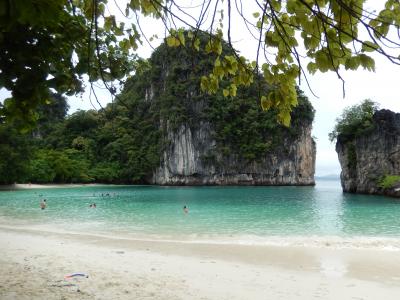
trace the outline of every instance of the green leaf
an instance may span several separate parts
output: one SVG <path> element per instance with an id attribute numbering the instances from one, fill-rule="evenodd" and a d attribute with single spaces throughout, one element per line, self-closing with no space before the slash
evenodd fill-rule
<path id="1" fill-rule="evenodd" d="M 270 108 L 270 104 L 268 100 L 267 101 L 267 97 L 263 96 L 261 98 L 261 106 L 264 111 L 268 110 Z"/>
<path id="2" fill-rule="evenodd" d="M 370 71 L 375 71 L 375 61 L 370 57 L 364 54 L 360 54 L 359 56 L 361 64 L 362 65 L 364 69 L 366 69 Z"/>
<path id="3" fill-rule="evenodd" d="M 376 43 L 369 41 L 365 41 L 362 46 L 362 51 L 365 52 L 372 52 L 378 49 L 379 49 L 379 45 L 376 44 Z"/>
<path id="4" fill-rule="evenodd" d="M 197 37 L 194 41 L 193 45 L 195 49 L 195 50 L 199 51 L 200 49 L 200 41 Z"/>
<path id="5" fill-rule="evenodd" d="M 179 41 L 176 37 L 172 36 L 170 36 L 166 38 L 167 45 L 170 47 L 175 47 L 179 46 L 180 42 Z"/>
<path id="6" fill-rule="evenodd" d="M 316 63 L 310 62 L 309 64 L 308 62 L 307 69 L 310 74 L 315 74 L 318 69 L 318 67 Z"/>
<path id="7" fill-rule="evenodd" d="M 278 119 L 280 122 L 282 124 L 287 127 L 289 127 L 290 126 L 291 118 L 290 112 L 286 111 L 281 111 L 278 115 Z"/>
<path id="8" fill-rule="evenodd" d="M 183 46 L 185 45 L 185 40 L 184 33 L 181 31 L 179 31 L 178 36 L 178 40 L 179 38 L 180 45 L 184 45 Z"/>
<path id="9" fill-rule="evenodd" d="M 359 66 L 361 62 L 360 59 L 361 58 L 357 56 L 353 56 L 346 59 L 345 64 L 345 69 L 348 70 L 354 70 L 358 69 Z"/>
<path id="10" fill-rule="evenodd" d="M 237 87 L 236 85 L 232 83 L 230 86 L 230 95 L 234 97 L 236 96 L 237 92 Z"/>
<path id="11" fill-rule="evenodd" d="M 270 0 L 270 3 L 273 9 L 277 12 L 279 12 L 281 9 L 281 0 Z"/>
<path id="12" fill-rule="evenodd" d="M 105 17 L 104 20 L 104 28 L 108 33 L 114 25 L 115 23 L 115 18 L 112 16 L 108 16 L 110 17 Z"/>

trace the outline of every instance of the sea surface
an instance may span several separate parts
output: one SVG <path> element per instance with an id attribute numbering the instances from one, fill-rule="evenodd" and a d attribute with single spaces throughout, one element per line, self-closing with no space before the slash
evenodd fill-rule
<path id="1" fill-rule="evenodd" d="M 338 180 L 318 180 L 315 187 L 170 187 L 148 186 L 100 186 L 64 188 L 31 189 L 7 191 L 0 191 L 0 225 L 78 233 L 86 233 L 131 238 L 173 240 L 193 242 L 249 243 L 253 244 L 272 243 L 301 243 L 305 240 L 317 243 L 338 243 L 343 245 L 355 240 L 374 245 L 394 245 L 400 249 L 400 200 L 382 196 L 343 194 Z M 39 208 L 40 199 L 47 199 L 47 207 L 44 211 Z M 189 210 L 187 214 L 182 211 L 185 204 Z M 90 203 L 96 203 L 97 208 L 89 208 Z"/>

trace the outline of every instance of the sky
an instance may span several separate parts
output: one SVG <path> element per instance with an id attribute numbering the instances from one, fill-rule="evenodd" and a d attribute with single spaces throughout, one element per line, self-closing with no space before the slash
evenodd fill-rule
<path id="1" fill-rule="evenodd" d="M 376 72 L 369 72 L 361 69 L 357 71 L 341 71 L 341 75 L 345 81 L 345 95 L 343 99 L 342 83 L 333 72 L 308 75 L 308 80 L 315 95 L 309 89 L 304 80 L 300 81 L 300 86 L 313 105 L 316 111 L 312 134 L 316 141 L 317 146 L 316 163 L 316 176 L 322 176 L 340 173 L 340 167 L 335 149 L 335 144 L 328 141 L 328 134 L 333 130 L 336 118 L 340 116 L 344 108 L 359 103 L 365 99 L 370 99 L 380 104 L 380 108 L 400 112 L 400 66 L 392 64 L 385 57 L 374 56 L 376 64 Z M 242 22 L 232 22 L 231 27 L 234 47 L 239 50 L 241 54 L 251 60 L 255 58 L 257 45 L 256 41 L 249 39 L 248 33 L 244 30 Z M 79 109 L 93 109 L 93 105 L 89 102 L 88 92 L 78 97 L 69 97 L 70 114 Z M 162 24 L 156 22 L 152 19 L 148 20 L 144 19 L 141 24 L 148 37 L 155 33 L 162 37 L 164 30 Z M 106 92 L 98 90 L 98 95 L 102 106 L 112 101 L 111 96 Z M 145 45 L 136 52 L 143 57 L 150 57 L 152 49 L 147 45 Z M 4 100 L 8 94 L 3 89 L 0 93 L 0 100 Z M 111 13 L 117 13 L 116 8 L 110 6 Z M 152 46 L 158 46 L 156 41 Z M 249 12 L 254 11 L 250 7 Z M 375 5 L 376 1 L 371 4 Z"/>
<path id="2" fill-rule="evenodd" d="M 316 111 L 312 134 L 316 139 L 317 146 L 316 169 L 316 175 L 340 174 L 340 167 L 335 149 L 335 144 L 330 142 L 327 135 L 333 130 L 336 118 L 340 116 L 344 108 L 359 103 L 365 99 L 370 99 L 378 103 L 381 109 L 389 109 L 396 112 L 400 112 L 400 66 L 393 65 L 381 57 L 376 59 L 376 72 L 370 72 L 362 70 L 356 71 L 342 72 L 341 74 L 345 81 L 345 96 L 343 99 L 342 87 L 342 83 L 334 73 L 317 74 L 309 77 L 310 84 L 318 98 L 313 95 L 303 83 L 301 87 L 312 103 Z"/>

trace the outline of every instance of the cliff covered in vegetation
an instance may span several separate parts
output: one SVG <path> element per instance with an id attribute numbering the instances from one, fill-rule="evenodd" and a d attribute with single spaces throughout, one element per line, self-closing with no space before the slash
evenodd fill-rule
<path id="1" fill-rule="evenodd" d="M 215 59 L 212 55 L 200 54 L 193 49 L 173 48 L 162 45 L 153 53 L 151 58 L 138 64 L 136 75 L 128 80 L 122 92 L 115 101 L 100 111 L 80 111 L 65 117 L 65 107 L 53 107 L 54 112 L 41 114 L 38 128 L 32 133 L 21 135 L 11 135 L 4 125 L 0 125 L 0 134 L 7 136 L 3 147 L 0 143 L 0 150 L 8 151 L 7 144 L 20 144 L 19 162 L 6 159 L 0 166 L 5 170 L 11 168 L 20 171 L 9 178 L 5 172 L 0 182 L 94 182 L 117 183 L 149 183 L 171 185 L 228 184 L 277 185 L 314 185 L 315 144 L 310 135 L 314 111 L 306 97 L 298 89 L 298 105 L 292 113 L 292 122 L 289 128 L 277 124 L 277 112 L 273 110 L 262 112 L 259 101 L 259 94 L 270 88 L 260 81 L 250 86 L 235 90 L 236 97 L 223 97 L 222 93 L 214 95 L 207 95 L 200 91 L 201 76 L 211 72 Z M 221 88 L 230 89 L 222 81 Z M 57 114 L 56 118 L 45 117 Z"/>
<path id="2" fill-rule="evenodd" d="M 378 110 L 372 116 L 370 124 L 357 134 L 339 134 L 337 137 L 336 149 L 342 169 L 341 176 L 342 191 L 355 193 L 381 194 L 400 197 L 400 114 L 387 110 Z"/>
<path id="3" fill-rule="evenodd" d="M 220 94 L 214 95 L 206 95 L 200 91 L 200 77 L 212 70 L 212 57 L 188 49 L 167 47 L 163 44 L 155 51 L 150 60 L 150 65 L 147 70 L 133 78 L 123 93 L 123 101 L 133 103 L 138 106 L 146 104 L 149 112 L 157 123 L 160 135 L 159 148 L 161 155 L 156 167 L 148 179 L 150 183 L 168 185 L 237 184 L 262 185 L 307 185 L 314 184 L 315 144 L 311 137 L 311 129 L 314 113 L 313 108 L 301 91 L 298 91 L 299 104 L 292 114 L 292 124 L 289 129 L 276 123 L 276 111 L 262 112 L 258 99 L 259 93 L 269 88 L 261 83 L 238 89 L 236 97 L 224 97 Z"/>

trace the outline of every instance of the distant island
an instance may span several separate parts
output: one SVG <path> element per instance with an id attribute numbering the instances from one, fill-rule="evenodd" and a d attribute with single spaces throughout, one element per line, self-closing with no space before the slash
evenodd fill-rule
<path id="1" fill-rule="evenodd" d="M 340 174 L 329 174 L 325 175 L 321 175 L 315 176 L 315 179 L 320 180 L 339 180 L 340 178 Z"/>

